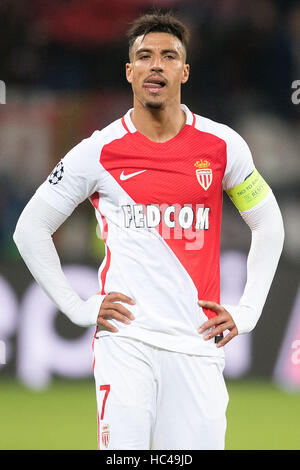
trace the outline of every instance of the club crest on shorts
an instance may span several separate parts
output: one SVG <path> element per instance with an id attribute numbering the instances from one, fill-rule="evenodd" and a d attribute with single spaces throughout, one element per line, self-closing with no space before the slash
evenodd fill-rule
<path id="1" fill-rule="evenodd" d="M 109 443 L 110 437 L 110 428 L 109 424 L 102 424 L 101 429 L 101 438 L 102 444 L 103 444 L 105 448 L 107 448 Z"/>
<path id="2" fill-rule="evenodd" d="M 212 182 L 213 176 L 211 168 L 209 168 L 210 164 L 211 163 L 206 160 L 204 160 L 200 159 L 202 160 L 196 162 L 194 165 L 197 169 L 196 170 L 196 176 L 199 183 L 201 187 L 205 190 L 207 190 L 210 186 Z"/>

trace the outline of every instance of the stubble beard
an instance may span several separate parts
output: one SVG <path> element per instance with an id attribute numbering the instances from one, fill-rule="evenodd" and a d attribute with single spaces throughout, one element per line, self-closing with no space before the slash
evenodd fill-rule
<path id="1" fill-rule="evenodd" d="M 151 101 L 147 101 L 145 104 L 146 108 L 150 109 L 151 110 L 157 110 L 162 109 L 162 108 L 164 104 L 163 102 L 157 102 Z"/>
<path id="2" fill-rule="evenodd" d="M 142 94 L 136 93 L 135 92 L 134 87 L 133 89 L 134 97 L 142 106 L 150 111 L 160 110 L 164 108 L 165 106 L 165 100 L 163 101 L 157 97 L 156 98 L 158 99 L 153 98 L 150 96 L 143 96 Z"/>

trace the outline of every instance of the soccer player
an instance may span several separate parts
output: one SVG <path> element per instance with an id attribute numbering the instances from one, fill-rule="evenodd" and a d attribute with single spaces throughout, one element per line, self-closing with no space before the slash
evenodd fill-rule
<path id="1" fill-rule="evenodd" d="M 100 449 L 224 449 L 228 396 L 223 376 L 224 362 L 224 345 L 238 334 L 250 332 L 259 319 L 271 285 L 282 249 L 284 234 L 281 214 L 272 191 L 254 165 L 250 150 L 242 137 L 229 127 L 194 113 L 181 103 L 181 86 L 189 79 L 189 65 L 185 62 L 189 31 L 179 20 L 169 14 L 151 14 L 136 19 L 128 33 L 129 43 L 129 61 L 126 65 L 126 77 L 133 90 L 133 107 L 122 117 L 101 130 L 97 130 L 68 152 L 48 178 L 38 189 L 20 216 L 14 236 L 18 248 L 34 277 L 60 310 L 76 324 L 84 326 L 95 325 L 94 348 L 94 370 L 98 410 L 98 445 Z M 51 236 L 80 203 L 88 198 L 93 205 L 106 245 L 106 255 L 99 272 L 100 292 L 83 301 L 66 280 Z M 252 238 L 247 265 L 247 281 L 239 305 L 220 305 L 219 256 L 223 189 L 227 193 L 252 231 Z"/>

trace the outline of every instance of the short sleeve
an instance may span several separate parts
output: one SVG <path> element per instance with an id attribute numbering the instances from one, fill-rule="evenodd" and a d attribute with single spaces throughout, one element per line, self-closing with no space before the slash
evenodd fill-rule
<path id="1" fill-rule="evenodd" d="M 247 144 L 243 138 L 236 132 L 232 129 L 228 128 L 228 132 L 226 141 L 227 143 L 227 162 L 225 171 L 223 179 L 223 189 L 228 190 L 242 183 L 254 170 L 254 165 L 252 155 L 250 150 Z"/>
<path id="2" fill-rule="evenodd" d="M 100 144 L 96 133 L 100 131 L 95 131 L 91 137 L 83 140 L 73 148 L 60 160 L 51 173 L 41 186 L 37 189 L 36 193 L 48 203 L 59 211 L 69 216 L 77 206 L 97 190 L 100 177 L 100 164 L 99 166 Z"/>

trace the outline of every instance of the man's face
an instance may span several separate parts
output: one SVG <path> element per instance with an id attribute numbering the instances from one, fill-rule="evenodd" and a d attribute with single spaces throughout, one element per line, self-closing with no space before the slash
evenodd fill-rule
<path id="1" fill-rule="evenodd" d="M 184 47 L 180 40 L 171 34 L 154 32 L 146 35 L 137 37 L 132 47 L 130 57 L 131 62 L 126 64 L 126 76 L 128 81 L 132 86 L 134 96 L 142 105 L 151 109 L 163 109 L 167 103 L 174 102 L 180 102 L 181 90 L 181 84 L 185 83 L 188 79 L 189 73 L 189 66 L 185 62 L 186 55 Z"/>

